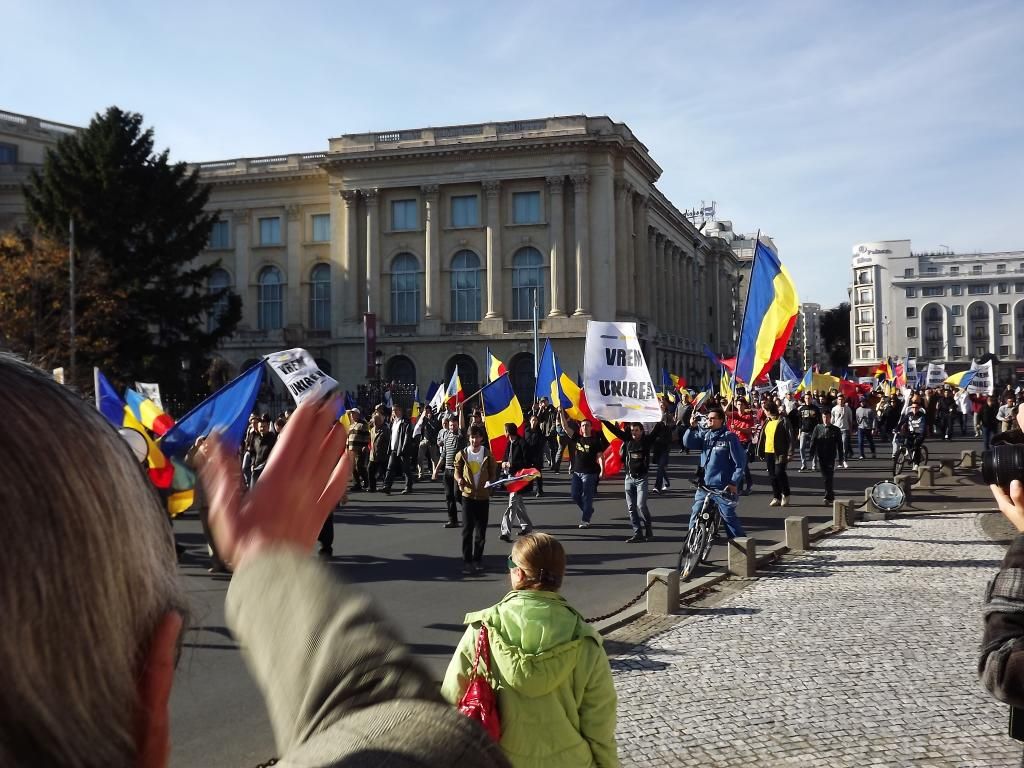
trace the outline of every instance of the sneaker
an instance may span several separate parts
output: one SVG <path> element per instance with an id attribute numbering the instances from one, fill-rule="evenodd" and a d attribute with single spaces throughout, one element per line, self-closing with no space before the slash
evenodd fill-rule
<path id="1" fill-rule="evenodd" d="M 584 521 L 582 521 L 582 522 L 578 524 L 578 528 L 581 529 L 587 529 L 591 527 L 591 526 L 590 522 Z"/>
<path id="2" fill-rule="evenodd" d="M 638 543 L 642 543 L 645 541 L 645 537 L 639 532 L 635 532 L 631 537 L 625 540 L 625 543 L 629 543 L 631 544 Z"/>
<path id="3" fill-rule="evenodd" d="M 848 463 L 844 460 L 842 464 L 842 465 L 844 469 L 848 469 Z"/>
<path id="4" fill-rule="evenodd" d="M 806 467 L 803 465 L 801 465 L 798 471 L 798 472 L 802 473 L 806 471 Z"/>
<path id="5" fill-rule="evenodd" d="M 532 525 L 529 527 L 521 528 L 519 531 L 517 535 L 526 535 L 532 533 L 533 529 Z"/>
<path id="6" fill-rule="evenodd" d="M 475 573 L 474 565 L 466 561 L 462 567 L 461 572 L 464 575 L 471 575 Z"/>
<path id="7" fill-rule="evenodd" d="M 865 460 L 866 457 L 864 455 L 860 455 L 858 458 L 858 460 Z"/>
<path id="8" fill-rule="evenodd" d="M 654 494 L 659 495 L 661 494 L 661 488 L 654 488 L 653 491 Z"/>
<path id="9" fill-rule="evenodd" d="M 780 500 L 776 498 L 771 498 L 773 499 L 769 502 L 769 506 L 779 506 L 780 504 Z"/>
<path id="10" fill-rule="evenodd" d="M 780 505 L 784 507 L 789 505 L 788 498 L 789 497 L 784 495 L 781 500 Z"/>
<path id="11" fill-rule="evenodd" d="M 811 468 L 810 468 L 812 472 L 815 471 L 816 471 L 817 467 L 816 463 L 812 463 Z"/>
<path id="12" fill-rule="evenodd" d="M 481 562 L 473 562 L 473 570 L 475 574 L 481 574 L 485 572 L 485 569 Z"/>
<path id="13" fill-rule="evenodd" d="M 447 529 L 456 528 L 460 527 L 460 524 L 456 521 L 447 521 L 443 527 Z"/>
<path id="14" fill-rule="evenodd" d="M 400 495 L 407 495 L 411 493 L 411 489 L 406 488 L 400 492 Z"/>
<path id="15" fill-rule="evenodd" d="M 825 497 L 823 501 L 826 506 L 830 506 L 833 504 L 834 500 L 829 498 Z"/>
<path id="16" fill-rule="evenodd" d="M 391 490 L 388 488 L 384 488 L 383 490 L 382 488 L 382 493 L 386 495 L 390 495 L 391 494 Z"/>
<path id="17" fill-rule="evenodd" d="M 508 543 L 512 543 L 512 537 L 506 534 L 501 534 L 499 537 L 500 540 L 505 542 Z"/>

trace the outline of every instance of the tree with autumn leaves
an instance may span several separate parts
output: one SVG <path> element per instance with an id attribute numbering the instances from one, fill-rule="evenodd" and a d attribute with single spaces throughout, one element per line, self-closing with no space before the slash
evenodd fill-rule
<path id="1" fill-rule="evenodd" d="M 217 265 L 196 266 L 195 259 L 205 247 L 217 214 L 206 210 L 210 189 L 183 163 L 170 163 L 167 150 L 155 154 L 152 129 L 143 129 L 142 116 L 113 107 L 94 117 L 87 128 L 61 139 L 23 188 L 32 231 L 6 234 L 0 240 L 0 341 L 39 364 L 51 367 L 68 362 L 68 248 L 70 221 L 75 226 L 77 383 L 87 390 L 94 364 L 116 379 L 158 381 L 167 392 L 182 394 L 184 367 L 195 380 L 206 368 L 211 353 L 233 333 L 241 314 L 240 298 L 224 289 L 209 291 L 207 282 Z M 216 321 L 208 324 L 208 316 L 216 311 Z M 201 386 L 194 380 L 191 392 Z"/>

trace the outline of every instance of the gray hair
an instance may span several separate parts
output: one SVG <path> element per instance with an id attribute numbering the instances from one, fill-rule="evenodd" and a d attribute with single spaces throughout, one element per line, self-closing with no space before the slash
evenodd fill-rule
<path id="1" fill-rule="evenodd" d="M 165 513 L 127 444 L 101 414 L 71 390 L 55 383 L 49 376 L 10 355 L 0 354 L 0 413 L 4 413 L 4 427 L 0 434 L 0 540 L 8 544 L 0 561 L 0 665 L 4 681 L 0 688 L 0 766 L 129 766 L 135 764 L 138 681 L 151 636 L 161 617 L 173 609 L 185 614 L 184 595 L 177 576 L 173 540 Z"/>

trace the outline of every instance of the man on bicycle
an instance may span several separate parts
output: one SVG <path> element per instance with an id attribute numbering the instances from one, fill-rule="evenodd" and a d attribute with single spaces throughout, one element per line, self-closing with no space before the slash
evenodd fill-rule
<path id="1" fill-rule="evenodd" d="M 698 413 L 691 414 L 688 427 L 683 438 L 684 445 L 689 449 L 701 451 L 700 462 L 704 485 L 709 489 L 722 491 L 722 494 L 711 494 L 711 498 L 718 508 L 729 538 L 745 537 L 745 532 L 735 510 L 738 502 L 737 489 L 743 479 L 747 458 L 737 436 L 726 429 L 724 410 L 716 406 L 709 409 L 707 415 L 708 425 L 706 429 L 698 428 Z M 708 494 L 702 487 L 697 489 L 688 527 L 692 528 Z"/>
<path id="2" fill-rule="evenodd" d="M 925 441 L 927 420 L 925 410 L 921 405 L 919 399 L 915 398 L 911 403 L 908 410 L 903 414 L 899 421 L 897 431 L 904 441 L 907 454 L 913 465 L 916 470 L 920 462 L 919 446 Z"/>

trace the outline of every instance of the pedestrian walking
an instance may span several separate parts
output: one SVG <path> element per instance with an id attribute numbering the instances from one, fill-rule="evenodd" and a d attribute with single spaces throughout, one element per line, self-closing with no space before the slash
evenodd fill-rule
<path id="1" fill-rule="evenodd" d="M 467 442 L 465 435 L 458 429 L 458 416 L 451 415 L 446 418 L 445 428 L 438 434 L 437 441 L 440 454 L 432 473 L 432 478 L 436 479 L 439 472 L 443 472 L 443 482 L 445 490 L 445 497 L 448 520 L 444 525 L 445 528 L 456 528 L 460 526 L 458 509 L 462 494 L 455 477 L 455 463 L 457 454 L 466 446 Z"/>
<path id="2" fill-rule="evenodd" d="M 491 490 L 486 484 L 497 479 L 497 466 L 485 441 L 485 431 L 478 424 L 469 427 L 469 445 L 458 453 L 455 462 L 455 478 L 462 495 L 463 516 L 462 543 L 463 566 L 461 572 L 465 575 L 483 573 L 482 557 L 485 543 Z"/>
<path id="3" fill-rule="evenodd" d="M 647 502 L 648 498 L 648 477 L 653 446 L 669 428 L 662 422 L 657 422 L 648 434 L 643 425 L 637 422 L 631 424 L 628 432 L 610 422 L 602 421 L 606 428 L 622 441 L 622 452 L 624 471 L 624 490 L 629 518 L 633 533 L 626 543 L 639 543 L 653 539 L 652 521 Z"/>
<path id="4" fill-rule="evenodd" d="M 548 452 L 548 442 L 538 415 L 534 414 L 530 416 L 529 423 L 525 429 L 523 438 L 526 452 L 527 466 L 542 470 L 544 466 L 545 456 Z M 544 496 L 543 485 L 543 479 L 542 474 L 530 484 L 535 498 Z"/>
<path id="5" fill-rule="evenodd" d="M 843 441 L 841 431 L 832 422 L 832 413 L 827 411 L 823 413 L 823 423 L 816 426 L 811 435 L 811 451 L 817 458 L 824 485 L 824 502 L 827 506 L 834 501 L 834 477 L 836 460 L 842 448 Z"/>
<path id="6" fill-rule="evenodd" d="M 411 493 L 413 485 L 414 468 L 417 446 L 417 442 L 413 437 L 411 424 L 404 416 L 403 408 L 397 404 L 392 407 L 392 419 L 390 427 L 389 455 L 383 490 L 384 494 L 390 494 L 393 483 L 398 474 L 404 474 L 405 480 L 405 487 L 401 493 L 405 495 Z"/>
<path id="7" fill-rule="evenodd" d="M 346 447 L 353 465 L 353 491 L 361 491 L 369 488 L 368 468 L 369 450 L 371 439 L 370 429 L 361 415 L 359 409 L 352 409 L 347 412 L 350 422 Z"/>
<path id="8" fill-rule="evenodd" d="M 857 408 L 855 416 L 857 426 L 859 459 L 865 459 L 865 442 L 870 448 L 873 460 L 877 457 L 873 434 L 876 421 L 876 414 L 874 409 L 864 400 Z"/>
<path id="9" fill-rule="evenodd" d="M 993 396 L 989 395 L 980 409 L 978 415 L 978 423 L 980 427 L 983 440 L 983 449 L 986 451 L 990 450 L 993 436 L 995 435 L 1000 424 L 998 416 L 999 407 L 997 405 Z"/>
<path id="10" fill-rule="evenodd" d="M 844 469 L 848 467 L 847 459 L 852 457 L 852 448 L 850 442 L 850 435 L 855 426 L 854 414 L 845 397 L 841 393 L 831 411 L 831 420 L 833 424 L 839 431 L 842 437 L 839 458 Z"/>
<path id="11" fill-rule="evenodd" d="M 787 506 L 791 491 L 786 468 L 793 445 L 792 435 L 789 421 L 785 418 L 780 418 L 778 407 L 771 401 L 764 403 L 762 407 L 766 419 L 760 435 L 757 450 L 759 456 L 765 460 L 768 473 L 771 481 L 773 497 L 768 506 Z M 808 435 L 807 444 L 808 453 L 810 446 L 810 438 Z"/>
<path id="12" fill-rule="evenodd" d="M 257 430 L 252 445 L 251 477 L 250 488 L 256 485 L 258 480 L 266 466 L 277 439 L 277 435 L 270 430 L 271 422 L 269 415 L 263 414 L 257 422 Z"/>
<path id="13" fill-rule="evenodd" d="M 533 528 L 532 523 L 527 513 L 523 499 L 526 488 L 516 491 L 509 491 L 508 504 L 500 522 L 500 537 L 503 541 L 512 542 L 511 533 L 513 526 L 518 526 L 520 535 L 530 532 Z M 511 476 L 530 466 L 527 459 L 527 450 L 525 441 L 518 433 L 517 425 L 513 423 L 505 423 L 504 429 L 507 440 L 506 448 L 502 463 L 502 473 L 507 476 Z"/>
<path id="14" fill-rule="evenodd" d="M 753 435 L 757 427 L 756 414 L 749 406 L 745 398 L 740 397 L 736 399 L 735 408 L 727 417 L 727 425 L 730 431 L 736 435 L 747 456 L 747 461 L 744 467 L 744 478 L 740 488 L 741 495 L 750 495 L 753 485 L 753 479 L 750 468 L 751 450 Z"/>
<path id="15" fill-rule="evenodd" d="M 419 437 L 416 466 L 418 479 L 422 480 L 429 476 L 433 479 L 433 468 L 439 460 L 438 436 L 441 429 L 441 422 L 438 415 L 434 413 L 432 406 L 428 404 L 424 408 L 414 428 L 414 434 Z"/>
<path id="16" fill-rule="evenodd" d="M 486 628 L 492 665 L 486 673 L 495 691 L 502 724 L 499 746 L 514 767 L 523 768 L 619 768 L 615 738 L 616 696 L 609 662 L 600 636 L 559 593 L 567 569 L 564 547 L 551 535 L 535 533 L 517 539 L 508 558 L 511 591 L 495 606 L 465 615 L 466 630 L 447 669 L 441 688 L 442 697 L 456 705 L 464 696 L 474 668 L 475 650 L 481 630 Z"/>
<path id="17" fill-rule="evenodd" d="M 811 392 L 804 392 L 803 401 L 795 410 L 798 428 L 798 445 L 801 464 L 799 469 L 800 473 L 806 471 L 808 458 L 810 458 L 812 472 L 814 469 L 814 458 L 809 456 L 809 449 L 810 435 L 814 427 L 821 422 L 821 409 L 814 403 Z"/>
<path id="18" fill-rule="evenodd" d="M 567 436 L 570 459 L 571 483 L 571 497 L 581 511 L 581 520 L 577 527 L 583 529 L 590 528 L 593 511 L 593 502 L 599 478 L 603 468 L 603 453 L 609 444 L 602 432 L 594 433 L 592 422 L 586 419 L 580 422 L 570 421 L 564 409 L 559 409 L 560 421 Z"/>
<path id="19" fill-rule="evenodd" d="M 670 453 L 676 426 L 676 416 L 662 404 L 662 417 L 660 423 L 663 428 L 659 430 L 651 445 L 651 457 L 656 466 L 656 473 L 653 492 L 659 494 L 667 492 L 671 488 L 667 470 L 670 458 Z"/>
<path id="20" fill-rule="evenodd" d="M 376 410 L 372 417 L 370 432 L 371 439 L 367 471 L 369 492 L 373 493 L 377 492 L 377 482 L 379 478 L 383 484 L 387 467 L 389 451 L 390 428 L 381 412 Z"/>

